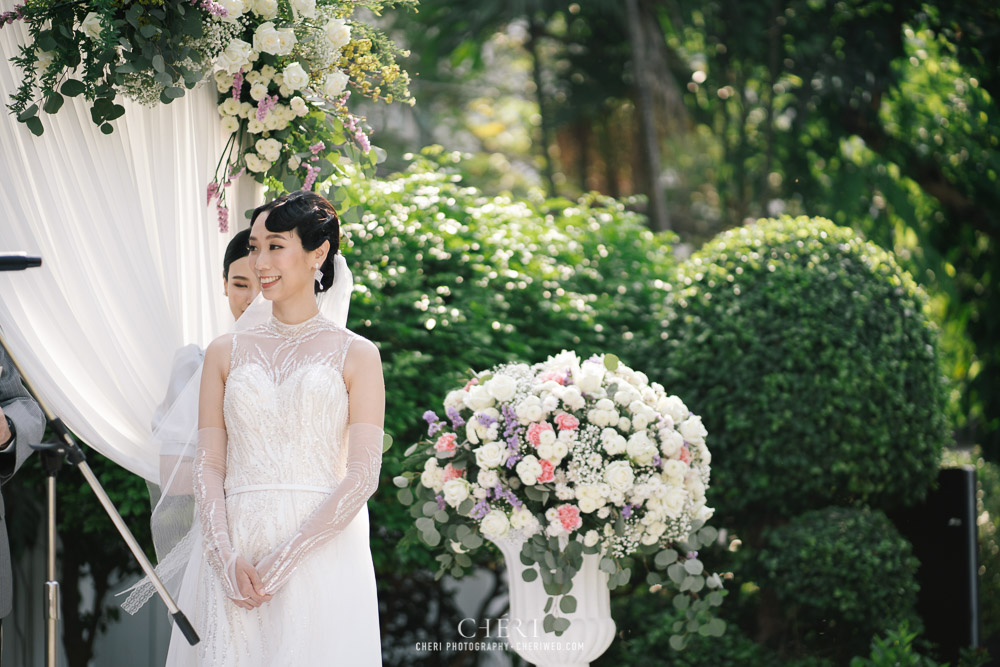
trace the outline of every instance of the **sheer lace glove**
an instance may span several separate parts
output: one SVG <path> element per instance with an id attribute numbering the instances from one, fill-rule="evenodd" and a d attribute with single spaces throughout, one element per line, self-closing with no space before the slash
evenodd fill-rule
<path id="1" fill-rule="evenodd" d="M 193 469 L 193 488 L 199 515 L 206 559 L 223 582 L 227 596 L 235 600 L 242 600 L 248 598 L 240 590 L 237 580 L 237 555 L 232 546 L 229 534 L 224 486 L 227 455 L 227 433 L 225 429 L 214 427 L 207 427 L 198 430 L 198 444 Z"/>
<path id="2" fill-rule="evenodd" d="M 312 514 L 302 525 L 296 534 L 257 564 L 257 570 L 262 574 L 263 590 L 272 595 L 286 582 L 300 560 L 342 532 L 364 506 L 377 489 L 381 463 L 384 431 L 381 427 L 366 423 L 353 423 L 348 428 L 348 457 L 346 475 L 336 489 Z"/>

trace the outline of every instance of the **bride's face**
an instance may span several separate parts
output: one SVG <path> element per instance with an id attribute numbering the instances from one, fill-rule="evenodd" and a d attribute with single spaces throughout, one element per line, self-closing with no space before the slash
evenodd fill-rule
<path id="1" fill-rule="evenodd" d="M 273 232 L 264 227 L 268 213 L 263 213 L 252 226 L 249 244 L 250 251 L 248 256 L 251 269 L 260 281 L 260 288 L 265 297 L 272 301 L 279 301 L 292 296 L 297 296 L 303 292 L 313 293 L 315 255 L 316 251 L 309 252 L 303 248 L 300 238 L 295 230 L 284 232 Z"/>

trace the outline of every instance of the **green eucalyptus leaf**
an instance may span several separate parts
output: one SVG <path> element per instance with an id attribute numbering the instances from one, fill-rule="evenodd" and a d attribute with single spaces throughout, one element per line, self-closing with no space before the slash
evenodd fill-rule
<path id="1" fill-rule="evenodd" d="M 526 582 L 530 582 L 534 581 L 538 578 L 538 574 L 537 570 L 533 569 L 526 569 L 522 571 L 522 579 Z"/>
<path id="2" fill-rule="evenodd" d="M 665 549 L 656 554 L 654 561 L 657 568 L 662 569 L 677 561 L 678 557 L 678 553 L 672 549 Z"/>
<path id="3" fill-rule="evenodd" d="M 685 570 L 692 575 L 700 575 L 704 570 L 704 566 L 699 560 L 695 559 L 690 559 L 685 561 L 684 566 Z"/>
<path id="4" fill-rule="evenodd" d="M 397 493 L 397 498 L 399 502 L 405 506 L 411 505 L 414 501 L 413 492 L 408 488 L 401 488 Z"/>
<path id="5" fill-rule="evenodd" d="M 574 613 L 577 608 L 577 602 L 576 598 L 570 595 L 564 595 L 560 601 L 560 610 L 565 613 L 570 614 Z"/>
<path id="6" fill-rule="evenodd" d="M 43 109 L 46 113 L 53 114 L 57 113 L 64 103 L 64 98 L 60 93 L 53 91 L 46 96 Z"/>
<path id="7" fill-rule="evenodd" d="M 684 649 L 686 642 L 684 636 L 675 634 L 670 637 L 669 643 L 670 647 L 676 651 L 680 651 Z"/>
<path id="8" fill-rule="evenodd" d="M 38 109 L 38 104 L 32 104 L 23 111 L 16 117 L 19 122 L 26 122 L 30 118 L 37 115 Z"/>
<path id="9" fill-rule="evenodd" d="M 67 79 L 60 88 L 61 93 L 68 97 L 75 97 L 84 93 L 86 89 L 84 83 L 75 79 Z"/>
<path id="10" fill-rule="evenodd" d="M 33 116 L 24 121 L 29 130 L 36 136 L 40 136 L 43 134 L 44 130 L 41 120 L 36 116 Z"/>

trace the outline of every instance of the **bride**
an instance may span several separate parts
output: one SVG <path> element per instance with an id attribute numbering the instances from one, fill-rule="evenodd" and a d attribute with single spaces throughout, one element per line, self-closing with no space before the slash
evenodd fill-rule
<path id="1" fill-rule="evenodd" d="M 331 204 L 315 193 L 299 190 L 255 209 L 251 222 L 250 265 L 273 309 L 269 321 L 215 339 L 206 351 L 199 403 L 198 444 L 192 473 L 203 547 L 193 554 L 178 595 L 181 608 L 193 611 L 202 642 L 190 648 L 176 629 L 172 635 L 166 665 L 258 666 L 323 665 L 381 665 L 376 586 L 370 550 L 367 501 L 377 488 L 383 442 L 384 388 L 379 352 L 374 344 L 321 316 L 314 296 L 333 282 L 334 258 L 339 246 L 339 220 Z"/>

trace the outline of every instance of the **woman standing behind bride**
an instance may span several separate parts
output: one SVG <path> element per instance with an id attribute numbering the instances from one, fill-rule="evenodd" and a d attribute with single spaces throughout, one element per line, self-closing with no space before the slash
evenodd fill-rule
<path id="1" fill-rule="evenodd" d="M 350 667 L 381 664 L 376 586 L 369 544 L 367 501 L 377 488 L 383 443 L 384 387 L 380 357 L 375 344 L 325 319 L 318 311 L 315 294 L 331 286 L 335 254 L 339 247 L 339 218 L 329 202 L 312 192 L 298 191 L 255 209 L 251 222 L 250 265 L 274 311 L 268 322 L 213 340 L 206 352 L 199 405 L 199 437 L 194 469 L 194 489 L 208 566 L 180 591 L 181 606 L 194 610 L 201 643 L 192 650 L 175 630 L 166 664 L 195 665 L 219 666 L 345 665 Z"/>

